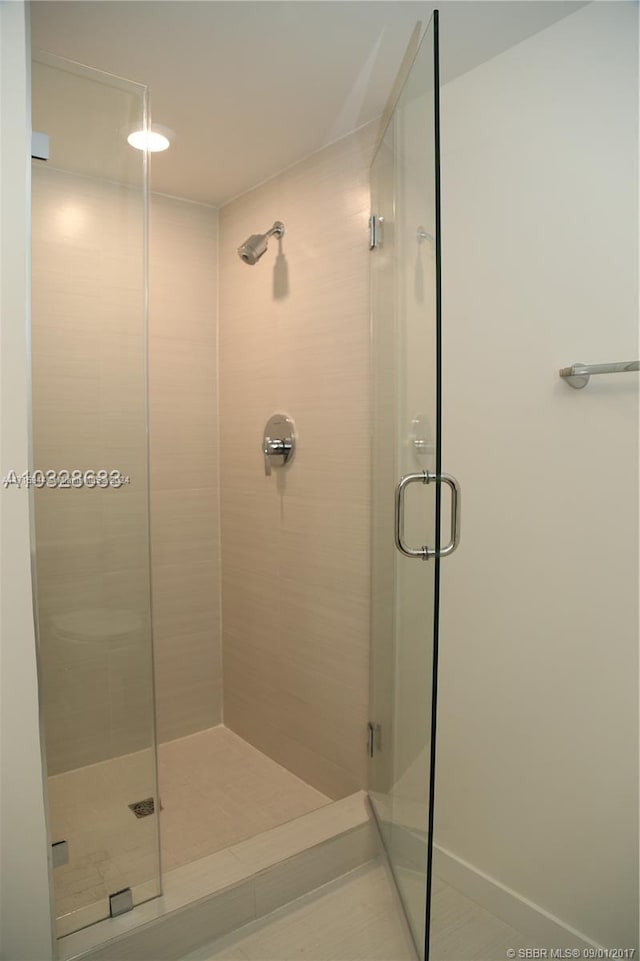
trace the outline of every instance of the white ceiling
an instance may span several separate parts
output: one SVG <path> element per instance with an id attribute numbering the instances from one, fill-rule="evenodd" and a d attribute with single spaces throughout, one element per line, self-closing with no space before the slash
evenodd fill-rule
<path id="1" fill-rule="evenodd" d="M 36 0 L 31 4 L 32 46 L 150 86 L 153 119 L 177 132 L 171 149 L 152 158 L 152 190 L 219 205 L 381 114 L 416 22 L 429 20 L 434 4 L 415 0 L 126 0 Z M 582 6 L 582 2 L 478 2 L 445 2 L 437 4 L 441 12 L 441 66 L 443 82 L 467 71 Z M 61 103 L 61 89 L 45 88 L 39 95 L 49 97 L 50 110 L 41 98 L 38 119 L 56 141 L 55 115 L 68 115 L 73 106 Z M 78 153 L 59 127 L 55 157 L 59 165 L 78 170 Z"/>

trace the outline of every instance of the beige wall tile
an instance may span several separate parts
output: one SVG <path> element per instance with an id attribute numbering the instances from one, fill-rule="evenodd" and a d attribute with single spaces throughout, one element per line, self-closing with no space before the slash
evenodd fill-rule
<path id="1" fill-rule="evenodd" d="M 374 133 L 366 129 L 325 150 L 224 207 L 220 214 L 220 308 L 221 496 L 223 580 L 224 717 L 229 726 L 323 792 L 336 798 L 365 786 L 366 768 L 364 745 L 368 696 L 369 562 L 369 324 L 367 267 L 368 172 Z M 295 419 L 299 444 L 291 467 L 265 477 L 260 442 L 267 417 L 281 409 Z M 286 233 L 253 269 L 241 263 L 234 250 L 247 235 L 267 228 L 276 218 L 285 221 Z"/>
<path id="2" fill-rule="evenodd" d="M 150 229 L 150 320 L 149 343 L 151 537 L 158 740 L 167 741 L 221 722 L 221 657 L 219 579 L 217 353 L 217 212 L 210 208 L 154 195 L 151 202 Z"/>
<path id="3" fill-rule="evenodd" d="M 220 722 L 222 705 L 219 583 L 223 581 L 227 721 L 255 744 L 329 795 L 342 796 L 364 785 L 363 731 L 367 720 L 369 563 L 368 558 L 368 310 L 366 229 L 371 131 L 348 137 L 222 210 L 220 388 L 223 418 L 218 445 L 216 291 L 217 215 L 212 209 L 154 195 L 151 207 L 149 365 L 151 538 L 155 651 L 159 739 L 172 739 Z M 53 214 L 43 222 L 40 265 L 49 286 L 36 294 L 47 308 L 34 361 L 40 449 L 48 456 L 72 456 L 81 443 L 89 459 L 111 452 L 120 467 L 146 483 L 139 374 L 144 351 L 137 299 L 124 296 L 119 279 L 140 280 L 122 251 L 103 250 L 97 269 L 95 237 L 76 247 L 76 275 L 47 262 L 55 253 L 45 229 Z M 144 502 L 128 491 L 99 515 L 79 498 L 70 510 L 42 512 L 42 594 L 53 614 L 83 596 L 83 604 L 108 606 L 119 594 L 141 612 L 145 603 Z M 300 442 L 293 467 L 265 478 L 260 439 L 266 418 L 279 408 L 296 418 Z M 234 249 L 243 238 L 278 217 L 286 221 L 287 235 L 254 270 L 240 263 Z M 93 222 L 116 188 L 86 182 Z M 126 232 L 133 251 L 141 250 L 131 214 L 118 194 L 118 214 L 130 216 Z M 61 189 L 45 172 L 42 189 L 54 205 Z M 80 710 L 73 699 L 59 719 L 67 731 Z M 131 697 L 123 685 L 114 684 L 114 695 L 123 711 Z M 315 230 L 328 209 L 337 211 L 330 229 Z M 61 175 L 67 196 L 77 190 L 76 179 Z M 67 334 L 70 352 L 63 350 L 54 324 Z M 64 546 L 69 579 L 60 574 L 60 551 Z M 123 734 L 115 729 L 106 742 L 120 744 Z M 104 333 L 113 316 L 117 337 Z M 96 282 L 104 295 L 95 307 Z M 90 746 L 89 723 L 81 740 Z M 110 376 L 118 389 L 109 398 Z M 219 539 L 225 560 L 221 575 Z M 75 400 L 68 394 L 72 374 Z"/>
<path id="4" fill-rule="evenodd" d="M 259 696 L 264 687 L 249 672 L 237 673 L 226 680 L 230 672 L 229 663 L 225 652 L 225 671 L 224 704 L 225 724 L 270 757 L 331 798 L 342 798 L 359 789 L 362 780 L 357 771 L 348 770 L 334 761 L 319 754 L 297 737 L 288 716 L 283 724 L 271 720 L 269 712 L 275 702 L 278 691 L 271 688 L 266 688 L 267 701 L 261 701 Z"/>
<path id="5" fill-rule="evenodd" d="M 33 168 L 32 223 L 33 286 L 32 323 L 34 467 L 41 469 L 119 469 L 130 475 L 130 484 L 119 490 L 39 490 L 35 492 L 36 551 L 43 703 L 49 772 L 67 770 L 150 745 L 153 731 L 153 707 L 148 548 L 144 329 L 143 215 L 141 194 L 127 188 L 69 174 L 41 165 Z"/>
<path id="6" fill-rule="evenodd" d="M 63 771 L 140 749 L 151 743 L 153 699 L 149 604 L 149 539 L 147 509 L 151 505 L 151 573 L 154 583 L 155 654 L 159 737 L 172 739 L 221 721 L 221 670 L 217 437 L 217 214 L 216 210 L 153 195 L 150 222 L 149 408 L 151 464 L 147 464 L 147 418 L 141 194 L 123 187 L 38 166 L 33 177 L 33 405 L 35 466 L 44 469 L 119 469 L 130 476 L 131 484 L 119 491 L 37 491 L 36 500 L 38 587 L 47 749 L 50 772 Z M 56 619 L 70 612 L 85 612 L 89 622 L 106 609 L 128 612 L 138 623 L 130 646 L 107 653 L 98 645 L 80 645 L 61 638 Z"/>

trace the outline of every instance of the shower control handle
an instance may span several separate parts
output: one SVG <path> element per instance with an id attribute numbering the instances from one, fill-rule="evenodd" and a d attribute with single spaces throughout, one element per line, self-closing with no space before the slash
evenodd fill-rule
<path id="1" fill-rule="evenodd" d="M 273 439 L 269 437 L 265 437 L 263 451 L 265 459 L 265 474 L 271 475 L 271 457 L 279 455 L 287 459 L 292 449 L 292 445 L 290 441 L 285 439 Z"/>
<path id="2" fill-rule="evenodd" d="M 268 477 L 272 470 L 272 466 L 283 466 L 291 460 L 295 451 L 296 438 L 295 433 L 295 426 L 292 420 L 285 414 L 273 414 L 265 426 L 263 437 L 263 449 L 265 473 Z"/>
<path id="3" fill-rule="evenodd" d="M 453 476 L 446 474 L 437 474 L 426 471 L 407 474 L 397 484 L 395 492 L 395 543 L 397 548 L 404 556 L 426 560 L 437 557 L 445 557 L 452 553 L 459 546 L 460 536 L 460 487 L 457 481 Z M 414 548 L 408 546 L 404 540 L 404 500 L 406 488 L 413 483 L 419 483 L 428 484 L 433 482 L 445 483 L 451 490 L 451 531 L 449 544 L 439 550 L 425 546 Z"/>

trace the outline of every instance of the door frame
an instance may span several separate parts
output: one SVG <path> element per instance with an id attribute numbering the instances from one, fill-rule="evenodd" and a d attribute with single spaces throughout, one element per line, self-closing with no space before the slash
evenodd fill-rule
<path id="1" fill-rule="evenodd" d="M 46 789 L 38 694 L 38 683 L 30 553 L 30 500 L 27 488 L 0 487 L 0 507 L 2 575 L 1 590 L 2 619 L 0 628 L 2 725 L 1 841 L 0 876 L 2 892 L 2 917 L 0 925 L 0 956 L 22 961 L 56 957 L 51 894 L 45 802 Z M 29 9 L 24 0 L 1 0 L 0 7 L 0 185 L 1 242 L 0 247 L 0 354 L 1 410 L 0 442 L 2 470 L 15 470 L 18 475 L 31 467 L 29 419 L 30 415 L 30 185 L 31 139 Z"/>

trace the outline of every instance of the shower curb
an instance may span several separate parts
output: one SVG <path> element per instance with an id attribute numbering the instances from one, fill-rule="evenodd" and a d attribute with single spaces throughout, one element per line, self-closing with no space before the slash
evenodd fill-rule
<path id="1" fill-rule="evenodd" d="M 172 961 L 177 961 L 186 954 L 257 919 L 372 860 L 379 854 L 379 842 L 364 792 L 358 792 L 223 851 L 169 872 L 166 877 L 162 896 L 139 906 L 124 916 L 103 921 L 59 940 L 58 961 Z"/>

